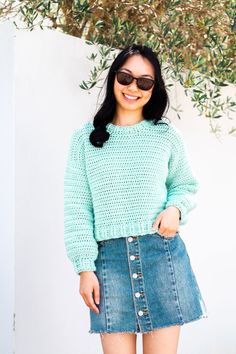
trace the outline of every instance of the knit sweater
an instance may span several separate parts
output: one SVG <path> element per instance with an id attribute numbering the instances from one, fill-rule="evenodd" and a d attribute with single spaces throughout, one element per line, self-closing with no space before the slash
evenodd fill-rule
<path id="1" fill-rule="evenodd" d="M 159 213 L 169 206 L 176 206 L 180 211 L 179 225 L 185 224 L 188 219 L 187 213 L 197 205 L 194 196 L 198 189 L 199 183 L 192 169 L 187 149 L 182 134 L 178 128 L 171 123 L 154 125 L 153 121 L 144 120 L 132 125 L 115 125 L 109 122 L 106 128 L 111 135 L 101 148 L 93 146 L 89 140 L 90 133 L 94 130 L 93 123 L 89 121 L 80 128 L 74 130 L 70 139 L 67 160 L 64 177 L 64 238 L 66 253 L 78 275 L 82 271 L 96 271 L 95 261 L 98 255 L 98 241 L 134 235 L 142 235 L 154 233 L 152 225 Z"/>

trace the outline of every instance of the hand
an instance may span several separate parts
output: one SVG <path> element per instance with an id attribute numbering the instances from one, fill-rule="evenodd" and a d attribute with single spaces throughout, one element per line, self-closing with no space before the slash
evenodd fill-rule
<path id="1" fill-rule="evenodd" d="M 83 271 L 79 273 L 80 275 L 80 293 L 86 305 L 97 314 L 99 313 L 99 310 L 95 303 L 99 304 L 99 296 L 100 298 L 99 291 L 99 284 L 98 279 L 94 272 L 92 271 Z M 93 297 L 93 292 L 94 294 L 94 300 Z"/>
<path id="2" fill-rule="evenodd" d="M 166 236 L 174 236 L 178 230 L 179 224 L 180 211 L 177 207 L 173 206 L 169 206 L 164 210 L 160 213 L 152 225 L 153 229 L 157 230 L 161 235 Z M 159 226 L 160 222 L 161 224 L 159 228 Z"/>

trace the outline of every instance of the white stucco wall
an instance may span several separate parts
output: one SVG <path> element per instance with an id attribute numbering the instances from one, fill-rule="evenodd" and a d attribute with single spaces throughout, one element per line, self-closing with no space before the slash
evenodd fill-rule
<path id="1" fill-rule="evenodd" d="M 3 210 L 7 200 L 11 202 L 11 209 L 3 211 L 9 220 L 3 218 L 5 226 L 1 243 L 1 251 L 7 245 L 8 251 L 1 257 L 4 267 L 0 288 L 6 286 L 6 278 L 13 279 L 12 269 L 13 255 L 13 211 L 15 215 L 15 299 L 16 325 L 15 345 L 17 354 L 75 354 L 102 353 L 99 335 L 89 333 L 89 312 L 79 293 L 79 277 L 75 274 L 69 261 L 66 257 L 63 240 L 63 178 L 69 139 L 73 130 L 92 118 L 95 112 L 98 90 L 94 90 L 89 94 L 78 87 L 81 81 L 88 78 L 91 63 L 86 59 L 87 55 L 96 50 L 79 39 L 49 30 L 36 30 L 32 32 L 15 31 L 15 47 L 14 102 L 11 101 L 12 87 L 8 89 L 6 104 L 11 120 L 7 119 L 3 106 L 0 106 L 0 115 L 6 117 L 1 123 L 1 154 L 8 164 L 7 176 L 2 176 L 1 190 L 3 197 L 0 202 Z M 191 157 L 193 166 L 200 181 L 200 190 L 197 197 L 198 207 L 192 211 L 187 225 L 181 227 L 182 237 L 186 244 L 198 282 L 208 309 L 209 318 L 182 326 L 179 350 L 180 354 L 235 354 L 236 342 L 234 331 L 236 320 L 234 315 L 236 308 L 235 302 L 236 286 L 233 281 L 236 263 L 234 253 L 236 243 L 235 238 L 235 182 L 236 177 L 235 158 L 236 138 L 226 136 L 219 142 L 209 131 L 208 122 L 200 117 L 184 94 L 182 88 L 176 85 L 171 94 L 171 104 L 181 103 L 184 110 L 181 122 L 169 111 L 168 116 L 183 132 Z M 12 310 L 13 286 L 9 287 L 10 297 L 3 297 L 9 311 L 4 314 L 6 321 Z M 13 66 L 12 51 L 7 54 L 1 40 L 1 52 L 5 61 L 10 57 L 11 63 L 8 75 L 12 75 Z M 12 204 L 14 183 L 12 176 L 13 148 L 15 144 L 14 166 L 15 170 L 15 205 Z M 6 329 L 6 343 L 10 341 L 9 325 Z M 0 36 L 5 36 L 6 28 L 0 27 Z M 138 336 L 138 346 L 141 354 L 141 337 Z M 14 110 L 15 128 L 12 124 L 13 106 Z M 235 88 L 229 91 L 231 95 L 235 94 Z M 2 93 L 8 86 L 2 85 Z M 6 130 L 11 133 L 7 139 Z M 10 32 L 11 40 L 14 33 Z M 3 354 L 9 354 L 8 350 Z"/>
<path id="2" fill-rule="evenodd" d="M 14 43 L 14 29 L 12 25 L 7 22 L 0 23 L 0 354 L 9 354 L 13 352 L 14 348 L 13 318 L 14 314 L 14 296 L 15 292 L 14 285 L 15 266 L 14 261 L 14 231 L 15 227 L 14 222 L 14 173 L 15 167 L 14 163 L 15 159 L 14 152 L 15 147 L 14 136 Z"/>

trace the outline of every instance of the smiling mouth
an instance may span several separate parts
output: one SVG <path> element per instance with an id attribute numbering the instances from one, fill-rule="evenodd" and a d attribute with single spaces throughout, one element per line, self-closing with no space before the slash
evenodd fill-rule
<path id="1" fill-rule="evenodd" d="M 141 97 L 135 96 L 133 96 L 123 93 L 124 97 L 129 100 L 133 100 L 134 101 L 139 99 Z"/>

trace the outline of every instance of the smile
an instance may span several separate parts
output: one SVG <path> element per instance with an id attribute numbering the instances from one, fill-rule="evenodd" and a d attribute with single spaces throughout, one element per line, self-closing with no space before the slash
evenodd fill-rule
<path id="1" fill-rule="evenodd" d="M 141 97 L 126 95 L 128 94 L 123 94 L 125 97 L 126 98 L 130 100 L 136 100 L 140 98 Z"/>

